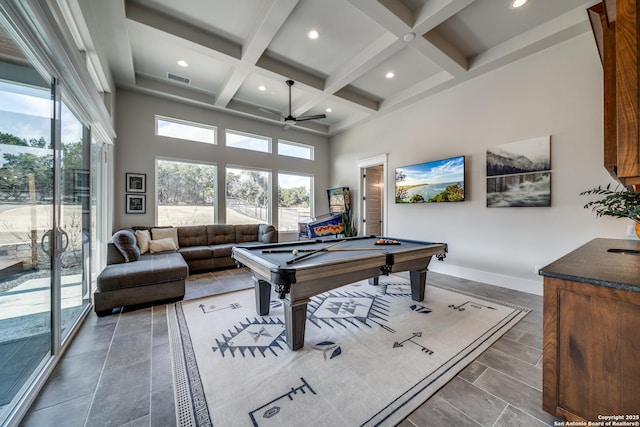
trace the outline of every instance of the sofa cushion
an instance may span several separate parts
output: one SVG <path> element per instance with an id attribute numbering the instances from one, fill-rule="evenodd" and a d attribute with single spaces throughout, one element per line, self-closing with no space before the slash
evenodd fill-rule
<path id="1" fill-rule="evenodd" d="M 240 243 L 252 241 L 258 241 L 258 236 L 259 224 L 244 224 L 242 225 L 236 225 L 235 228 L 236 233 L 235 240 L 236 243 Z"/>
<path id="2" fill-rule="evenodd" d="M 160 239 L 154 240 L 149 240 L 149 250 L 151 254 L 170 251 L 175 251 L 178 249 L 173 239 L 169 237 Z"/>
<path id="3" fill-rule="evenodd" d="M 100 274 L 97 281 L 97 290 L 102 292 L 147 285 L 174 281 L 186 279 L 188 275 L 188 267 L 181 255 L 175 252 L 169 253 L 142 255 L 138 261 L 122 264 L 108 265 Z"/>
<path id="4" fill-rule="evenodd" d="M 203 226 L 182 226 L 177 228 L 179 247 L 192 246 L 203 246 L 208 244 L 207 239 L 207 231 L 206 226 L 202 225 Z"/>
<path id="5" fill-rule="evenodd" d="M 149 242 L 151 238 L 149 230 L 135 230 L 135 234 L 138 246 L 142 255 L 146 253 L 149 252 Z"/>
<path id="6" fill-rule="evenodd" d="M 166 228 L 151 228 L 151 236 L 153 240 L 158 240 L 166 238 L 173 238 L 174 242 L 177 249 L 179 247 L 179 243 L 178 239 L 177 228 L 173 227 Z"/>
<path id="7" fill-rule="evenodd" d="M 112 241 L 114 245 L 122 255 L 126 263 L 137 261 L 140 257 L 140 251 L 137 245 L 136 238 L 131 230 L 122 229 L 115 233 L 112 237 Z"/>
<path id="8" fill-rule="evenodd" d="M 216 245 L 221 244 L 234 243 L 236 238 L 235 229 L 235 225 L 219 224 L 212 225 L 206 225 L 207 233 L 207 245 Z"/>
<path id="9" fill-rule="evenodd" d="M 210 248 L 212 249 L 213 253 L 213 257 L 216 258 L 231 257 L 232 252 L 232 248 L 237 245 L 233 243 L 229 243 L 231 244 L 211 245 Z"/>
<path id="10" fill-rule="evenodd" d="M 260 224 L 258 231 L 258 240 L 262 243 L 275 243 L 278 241 L 277 237 L 277 231 L 273 225 L 265 224 Z"/>
<path id="11" fill-rule="evenodd" d="M 181 246 L 178 251 L 183 257 L 187 261 L 203 259 L 209 259 L 214 256 L 214 252 L 212 248 L 208 246 Z"/>

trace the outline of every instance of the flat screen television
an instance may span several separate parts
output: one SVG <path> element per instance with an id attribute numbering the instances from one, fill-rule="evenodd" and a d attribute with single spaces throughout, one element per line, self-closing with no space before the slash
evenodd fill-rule
<path id="1" fill-rule="evenodd" d="M 432 161 L 396 168 L 395 173 L 395 203 L 428 203 L 465 201 L 465 187 L 464 183 L 465 171 L 465 156 L 458 156 L 439 160 Z"/>

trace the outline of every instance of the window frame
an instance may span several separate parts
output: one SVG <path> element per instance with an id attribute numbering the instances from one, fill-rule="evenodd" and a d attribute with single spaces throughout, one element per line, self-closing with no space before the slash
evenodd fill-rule
<path id="1" fill-rule="evenodd" d="M 314 217 L 315 206 L 314 202 L 315 198 L 314 192 L 315 184 L 314 186 L 315 175 L 306 173 L 297 172 L 291 171 L 279 170 L 277 171 L 278 177 L 278 187 L 276 193 L 277 196 L 279 196 L 278 191 L 280 186 L 280 175 L 290 175 L 309 178 L 309 219 Z M 280 222 L 282 218 L 281 217 L 280 212 L 279 197 L 275 204 L 275 208 L 278 209 L 278 223 L 277 227 L 279 232 L 286 233 L 298 233 L 298 229 L 288 230 L 281 230 L 281 226 Z"/>
<path id="2" fill-rule="evenodd" d="M 156 114 L 154 117 L 154 135 L 165 138 L 169 138 L 212 145 L 218 145 L 218 141 L 217 126 L 201 123 L 180 119 Z M 210 130 L 213 132 L 213 142 L 202 141 L 178 136 L 160 134 L 158 124 L 159 120 L 163 121 L 185 126 L 201 129 Z"/>
<path id="3" fill-rule="evenodd" d="M 227 148 L 231 148 L 262 153 L 271 154 L 273 150 L 273 139 L 270 137 L 232 129 L 225 129 L 225 145 Z M 233 135 L 249 137 L 254 138 L 260 140 L 265 140 L 267 143 L 267 151 L 257 150 L 250 148 L 229 145 L 227 135 L 232 133 Z"/>
<path id="4" fill-rule="evenodd" d="M 159 225 L 158 182 L 158 161 L 168 162 L 183 163 L 187 164 L 214 167 L 213 196 L 213 201 L 211 206 L 213 209 L 213 220 L 212 224 L 217 224 L 219 219 L 220 206 L 218 176 L 220 167 L 217 163 L 213 162 L 196 161 L 188 159 L 173 158 L 157 156 L 154 160 L 154 183 L 155 191 L 153 195 L 155 199 L 155 212 L 154 225 Z M 192 225 L 203 225 L 200 223 L 196 224 L 189 224 Z"/>
<path id="5" fill-rule="evenodd" d="M 315 158 L 315 146 L 308 144 L 291 141 L 283 139 L 278 139 L 277 148 L 277 155 L 281 156 L 300 159 L 313 161 Z M 289 154 L 284 154 L 280 152 L 280 144 L 291 146 L 303 148 L 308 148 L 310 152 L 310 158 L 288 155 Z"/>
<path id="6" fill-rule="evenodd" d="M 273 194 L 273 171 L 272 169 L 238 165 L 236 164 L 226 164 L 224 168 L 224 185 L 225 223 L 230 225 L 228 216 L 226 214 L 229 207 L 228 187 L 228 180 L 227 178 L 229 169 L 238 169 L 242 170 L 264 172 L 268 174 L 268 187 L 265 192 L 268 196 L 268 201 L 266 204 L 268 207 L 267 219 L 263 221 L 271 225 L 273 222 L 274 209 Z"/>

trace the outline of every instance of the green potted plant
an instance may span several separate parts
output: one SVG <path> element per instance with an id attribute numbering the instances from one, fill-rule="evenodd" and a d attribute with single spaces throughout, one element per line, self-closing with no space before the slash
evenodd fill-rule
<path id="1" fill-rule="evenodd" d="M 584 205 L 584 209 L 590 209 L 595 212 L 598 217 L 607 216 L 632 219 L 635 223 L 636 234 L 640 237 L 640 192 L 635 192 L 624 186 L 619 186 L 612 190 L 610 183 L 606 188 L 598 187 L 580 193 L 580 195 L 593 195 L 604 196 L 598 200 L 591 201 Z"/>

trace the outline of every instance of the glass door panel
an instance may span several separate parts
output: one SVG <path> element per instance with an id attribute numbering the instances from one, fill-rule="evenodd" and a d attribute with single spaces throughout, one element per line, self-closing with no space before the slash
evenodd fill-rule
<path id="1" fill-rule="evenodd" d="M 54 152 L 52 144 L 52 116 L 53 108 L 51 82 L 41 77 L 16 48 L 0 60 L 0 423 L 5 418 L 7 412 L 40 370 L 44 361 L 51 357 L 52 339 L 51 311 L 52 255 L 47 234 L 53 227 L 53 203 L 54 195 L 53 174 Z"/>
<path id="2" fill-rule="evenodd" d="M 64 340 L 90 301 L 90 221 L 91 203 L 90 152 L 91 145 L 88 131 L 66 105 L 62 102 L 61 111 L 61 160 L 60 164 L 61 190 L 60 221 L 61 257 L 60 261 L 61 271 L 61 333 Z"/>

